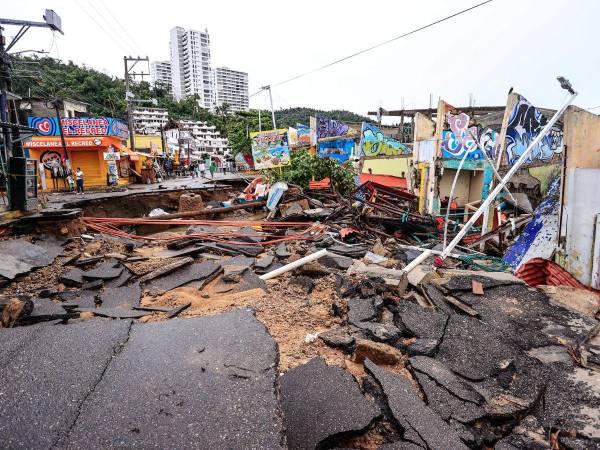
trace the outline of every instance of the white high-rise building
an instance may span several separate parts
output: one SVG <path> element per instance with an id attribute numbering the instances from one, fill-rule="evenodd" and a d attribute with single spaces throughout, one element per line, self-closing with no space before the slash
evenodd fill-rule
<path id="1" fill-rule="evenodd" d="M 181 27 L 174 27 L 170 32 L 171 71 L 172 75 L 173 96 L 177 100 L 194 95 L 198 95 L 200 106 L 209 109 L 213 109 L 216 102 L 211 68 L 210 41 L 208 31 L 187 30 Z"/>
<path id="2" fill-rule="evenodd" d="M 171 63 L 168 61 L 156 61 L 151 63 L 150 68 L 151 83 L 155 87 L 159 87 L 165 89 L 170 93 L 172 93 L 172 84 Z"/>
<path id="3" fill-rule="evenodd" d="M 144 134 L 158 134 L 168 122 L 168 112 L 166 109 L 140 106 L 132 109 L 131 119 L 135 131 Z"/>
<path id="4" fill-rule="evenodd" d="M 244 72 L 233 70 L 226 67 L 219 67 L 214 70 L 214 74 L 216 97 L 216 105 L 221 106 L 226 102 L 229 106 L 230 110 L 235 111 L 247 111 L 249 107 L 248 74 Z"/>

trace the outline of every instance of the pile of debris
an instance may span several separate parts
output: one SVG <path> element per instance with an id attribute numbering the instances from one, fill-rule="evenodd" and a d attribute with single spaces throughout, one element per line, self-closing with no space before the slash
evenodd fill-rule
<path id="1" fill-rule="evenodd" d="M 276 387 L 287 448 L 452 449 L 600 448 L 600 346 L 597 293 L 571 286 L 567 295 L 563 289 L 530 286 L 507 271 L 494 259 L 473 250 L 455 251 L 441 268 L 434 269 L 435 245 L 422 252 L 427 235 L 439 237 L 439 224 L 415 212 L 414 195 L 368 183 L 347 199 L 326 188 L 306 191 L 289 185 L 277 201 L 266 200 L 267 209 L 246 220 L 187 220 L 84 218 L 90 233 L 68 239 L 9 239 L 0 242 L 3 258 L 19 261 L 12 272 L 3 265 L 2 327 L 19 326 L 133 321 L 169 324 L 174 317 L 220 316 L 227 311 L 250 307 L 277 344 L 279 380 Z M 135 230 L 139 224 L 162 227 L 160 232 L 143 235 Z M 244 380 L 250 377 L 239 370 L 215 375 Z"/>

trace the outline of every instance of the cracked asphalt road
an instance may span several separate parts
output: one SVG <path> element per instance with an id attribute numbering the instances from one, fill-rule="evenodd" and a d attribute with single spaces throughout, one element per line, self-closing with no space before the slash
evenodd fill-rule
<path id="1" fill-rule="evenodd" d="M 0 445 L 4 448 L 104 448 L 282 448 L 282 426 L 275 393 L 277 352 L 276 345 L 263 326 L 250 310 L 237 310 L 226 314 L 132 325 L 130 321 L 97 319 L 75 324 L 63 325 L 46 324 L 3 330 L 3 345 L 0 350 L 0 410 L 4 419 L 0 423 Z"/>

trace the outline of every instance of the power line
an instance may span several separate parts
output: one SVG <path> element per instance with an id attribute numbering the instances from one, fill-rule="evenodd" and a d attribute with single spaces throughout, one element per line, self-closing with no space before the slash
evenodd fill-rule
<path id="1" fill-rule="evenodd" d="M 382 42 L 356 52 L 352 54 L 336 60 L 324 65 L 274 84 L 270 87 L 277 87 L 327 68 L 378 48 L 431 27 L 458 16 L 485 5 L 493 1 L 494 0 L 488 0 L 450 15 L 405 33 Z M 260 90 L 249 96 L 252 97 L 265 90 L 263 87 Z"/>
<path id="2" fill-rule="evenodd" d="M 104 1 L 105 0 L 101 0 L 102 4 L 108 13 L 111 17 L 121 29 L 125 36 L 127 36 L 131 43 L 133 43 L 135 47 L 139 50 L 141 54 L 148 54 L 139 44 L 135 38 L 130 34 L 128 30 L 119 20 L 112 12 L 112 11 Z"/>
<path id="3" fill-rule="evenodd" d="M 105 17 L 103 13 L 94 5 L 94 3 L 88 0 L 86 3 L 94 10 L 99 18 L 110 30 L 112 32 L 116 35 L 121 34 L 120 30 L 109 20 Z M 125 40 L 122 40 L 122 43 L 129 49 L 128 53 L 132 52 L 135 53 L 135 47 Z"/>
<path id="4" fill-rule="evenodd" d="M 84 9 L 80 1 L 76 1 L 74 3 L 101 29 L 110 39 L 126 53 L 130 53 L 130 50 L 126 49 L 120 41 L 115 38 L 112 34 L 108 32 L 104 26 L 93 17 L 86 9 Z"/>

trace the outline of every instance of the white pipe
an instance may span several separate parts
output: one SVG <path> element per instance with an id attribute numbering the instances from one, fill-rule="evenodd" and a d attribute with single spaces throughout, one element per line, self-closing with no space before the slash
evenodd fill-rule
<path id="1" fill-rule="evenodd" d="M 403 272 L 408 273 L 413 270 L 413 269 L 424 261 L 427 257 L 431 256 L 432 252 L 431 250 L 426 250 L 422 253 L 412 261 L 405 267 L 402 270 Z"/>
<path id="2" fill-rule="evenodd" d="M 300 259 L 287 264 L 279 268 L 267 273 L 260 276 L 259 278 L 263 280 L 267 280 L 278 276 L 301 266 L 307 263 L 318 259 L 328 254 L 327 249 L 323 249 L 304 257 Z"/>
<path id="3" fill-rule="evenodd" d="M 445 249 L 440 256 L 443 261 L 462 239 L 468 231 L 474 224 L 484 211 L 485 211 L 511 178 L 523 164 L 533 150 L 545 136 L 549 133 L 551 129 L 566 109 L 573 101 L 577 95 L 577 92 L 571 90 L 571 94 L 534 140 L 530 144 L 524 152 L 507 173 L 502 180 L 490 194 L 460 231 Z"/>
<path id="4" fill-rule="evenodd" d="M 458 178 L 460 172 L 468 155 L 469 150 L 465 148 L 465 152 L 461 160 L 455 175 L 451 188 L 447 205 L 445 217 L 443 239 L 443 249 L 446 249 L 447 240 L 448 220 L 449 222 L 450 207 L 453 200 L 453 196 L 455 188 Z"/>
<path id="5" fill-rule="evenodd" d="M 430 254 L 441 255 L 443 251 L 431 249 L 416 246 L 401 244 L 395 244 L 399 247 L 405 249 L 409 249 L 423 252 L 428 250 L 432 253 Z M 454 254 L 453 253 L 448 255 L 449 256 L 456 258 L 458 258 L 466 255 Z"/>

